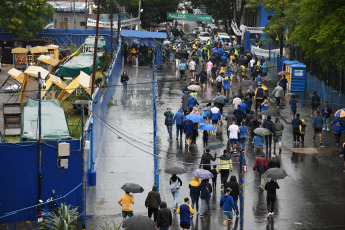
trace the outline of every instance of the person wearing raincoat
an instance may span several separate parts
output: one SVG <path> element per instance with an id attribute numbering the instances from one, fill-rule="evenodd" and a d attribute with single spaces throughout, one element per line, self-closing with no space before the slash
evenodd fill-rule
<path id="1" fill-rule="evenodd" d="M 200 189 L 200 185 L 199 178 L 195 177 L 193 177 L 193 179 L 189 184 L 190 195 L 192 204 L 192 208 L 193 210 L 195 205 L 196 207 L 196 211 L 199 212 L 199 207 Z"/>

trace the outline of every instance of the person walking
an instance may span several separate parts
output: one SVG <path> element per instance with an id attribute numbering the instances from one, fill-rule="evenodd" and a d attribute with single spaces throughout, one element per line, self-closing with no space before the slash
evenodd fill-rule
<path id="1" fill-rule="evenodd" d="M 207 75 L 209 79 L 212 79 L 212 75 L 211 70 L 213 66 L 213 62 L 212 64 L 211 60 L 209 60 L 206 65 L 207 69 Z"/>
<path id="2" fill-rule="evenodd" d="M 268 168 L 280 168 L 280 160 L 276 157 L 277 156 L 273 154 L 268 164 Z"/>
<path id="3" fill-rule="evenodd" d="M 192 203 L 192 208 L 193 210 L 195 205 L 196 207 L 197 214 L 199 211 L 199 207 L 200 189 L 200 185 L 199 178 L 195 177 L 193 177 L 193 179 L 189 184 L 190 195 Z"/>
<path id="4" fill-rule="evenodd" d="M 187 151 L 189 151 L 189 147 L 191 146 L 192 142 L 193 135 L 194 129 L 194 123 L 191 121 L 187 119 L 188 120 L 185 120 L 183 128 L 185 133 L 185 143 L 187 147 Z"/>
<path id="5" fill-rule="evenodd" d="M 284 94 L 285 95 L 286 90 L 288 81 L 287 80 L 285 76 L 286 75 L 283 75 L 279 82 L 280 86 L 283 88 Z"/>
<path id="6" fill-rule="evenodd" d="M 274 134 L 275 130 L 274 129 L 274 124 L 271 120 L 271 116 L 268 116 L 266 121 L 264 122 L 262 127 L 268 129 L 271 133 L 270 135 L 266 135 L 265 137 L 266 149 L 268 152 L 268 149 L 271 149 L 272 142 L 272 138 Z"/>
<path id="7" fill-rule="evenodd" d="M 327 103 L 326 101 L 325 106 L 322 111 L 323 123 L 323 129 L 321 130 L 325 130 L 329 131 L 329 119 L 332 113 L 333 112 L 331 106 L 330 108 L 328 101 Z"/>
<path id="8" fill-rule="evenodd" d="M 236 153 L 238 138 L 239 128 L 237 124 L 236 124 L 234 120 L 232 124 L 232 126 L 231 124 L 228 128 L 229 134 L 230 132 L 229 137 L 230 151 L 234 153 L 235 155 Z"/>
<path id="9" fill-rule="evenodd" d="M 189 198 L 185 198 L 184 201 L 184 203 L 178 207 L 177 212 L 177 214 L 180 214 L 180 227 L 184 230 L 190 229 L 191 221 L 191 216 L 195 215 L 194 214 L 194 211 L 192 207 L 188 204 L 190 203 Z"/>
<path id="10" fill-rule="evenodd" d="M 225 127 L 229 127 L 231 124 L 232 126 L 232 124 L 234 120 L 236 124 L 237 122 L 236 118 L 231 110 L 229 110 L 227 116 L 226 115 L 225 119 L 227 122 L 227 126 Z M 227 136 L 231 135 L 230 134 L 228 128 L 227 131 Z"/>
<path id="11" fill-rule="evenodd" d="M 169 230 L 169 229 L 172 224 L 172 216 L 171 211 L 167 206 L 166 202 L 162 201 L 160 205 L 160 209 L 157 214 L 157 230 Z"/>
<path id="12" fill-rule="evenodd" d="M 208 134 L 209 136 L 208 131 L 204 130 L 203 133 L 203 147 L 206 148 L 208 144 Z"/>
<path id="13" fill-rule="evenodd" d="M 194 60 L 192 59 L 189 63 L 189 69 L 191 73 L 191 78 L 194 78 L 195 76 L 196 68 L 196 64 Z"/>
<path id="14" fill-rule="evenodd" d="M 333 125 L 334 129 L 334 134 L 336 142 L 336 147 L 340 146 L 339 145 L 341 135 L 343 130 L 344 124 L 344 123 L 342 119 L 334 118 L 334 119 L 331 124 Z"/>
<path id="15" fill-rule="evenodd" d="M 258 87 L 255 91 L 255 96 L 254 96 L 256 103 L 255 108 L 256 113 L 257 111 L 258 106 L 259 108 L 261 113 L 262 108 L 261 105 L 262 104 L 265 97 L 265 93 L 263 88 L 262 87 L 261 82 L 260 84 L 259 82 Z"/>
<path id="16" fill-rule="evenodd" d="M 298 102 L 295 98 L 297 97 L 294 95 L 292 95 L 290 101 L 289 101 L 291 116 L 292 114 L 292 119 L 294 119 L 296 114 L 298 111 Z"/>
<path id="17" fill-rule="evenodd" d="M 130 195 L 129 192 L 126 191 L 126 193 L 122 195 L 118 201 L 118 203 L 122 208 L 122 213 L 123 221 L 125 221 L 128 216 L 129 218 L 133 216 L 133 211 L 131 207 L 131 204 L 134 204 L 134 200 L 133 195 Z"/>
<path id="18" fill-rule="evenodd" d="M 206 204 L 208 207 L 208 211 L 210 215 L 211 206 L 210 208 L 210 200 L 212 191 L 212 187 L 210 184 L 208 179 L 203 179 L 200 186 L 200 191 L 201 205 L 201 210 L 200 217 L 204 217 L 203 216 L 205 209 Z"/>
<path id="19" fill-rule="evenodd" d="M 246 142 L 249 135 L 248 127 L 246 126 L 244 120 L 243 122 L 242 120 L 241 125 L 239 128 L 239 142 L 240 152 L 244 153 L 246 145 Z"/>
<path id="20" fill-rule="evenodd" d="M 278 82 L 277 85 L 273 91 L 272 94 L 275 98 L 276 100 L 277 108 L 280 109 L 281 109 L 280 102 L 281 98 L 285 97 L 284 96 L 284 90 L 279 84 Z"/>
<path id="21" fill-rule="evenodd" d="M 221 197 L 220 202 L 220 207 L 222 211 L 223 217 L 223 229 L 226 230 L 227 230 L 227 221 L 230 220 L 230 230 L 232 230 L 233 218 L 233 209 L 237 214 L 238 212 L 238 211 L 235 206 L 234 203 L 233 197 L 230 194 L 231 190 L 230 188 L 226 188 L 225 190 L 225 194 Z"/>
<path id="22" fill-rule="evenodd" d="M 316 116 L 316 110 L 317 112 L 320 105 L 320 98 L 318 94 L 317 95 L 317 91 L 314 91 L 313 95 L 311 99 L 311 117 L 314 117 L 314 113 Z"/>
<path id="23" fill-rule="evenodd" d="M 295 119 L 294 117 L 291 123 L 293 128 L 293 140 L 294 144 L 300 142 L 300 128 L 299 128 L 302 123 L 300 119 L 300 114 L 298 113 L 297 112 L 296 117 Z"/>
<path id="24" fill-rule="evenodd" d="M 254 132 L 255 129 L 259 127 L 260 127 L 260 123 L 257 119 L 257 116 L 255 116 L 251 119 L 253 120 L 250 120 L 249 125 L 251 132 L 251 138 L 253 139 L 255 135 Z"/>
<path id="25" fill-rule="evenodd" d="M 185 120 L 185 116 L 184 116 L 182 108 L 181 107 L 175 115 L 174 114 L 173 121 L 173 125 L 175 122 L 176 126 L 176 139 L 177 141 L 180 133 L 180 135 L 181 139 L 179 140 L 182 140 L 183 126 Z"/>
<path id="26" fill-rule="evenodd" d="M 260 187 L 263 191 L 264 181 L 264 174 L 268 169 L 268 167 L 267 160 L 266 160 L 264 152 L 261 152 L 259 156 L 257 157 L 253 168 L 254 172 L 257 171 L 259 173 L 260 183 Z"/>
<path id="27" fill-rule="evenodd" d="M 180 75 L 181 81 L 184 80 L 185 76 L 186 65 L 184 59 L 179 66 Z"/>
<path id="28" fill-rule="evenodd" d="M 161 203 L 161 200 L 159 192 L 157 192 L 158 188 L 157 184 L 152 187 L 152 191 L 149 192 L 146 198 L 145 203 L 145 207 L 148 208 L 148 217 L 151 218 L 153 213 L 154 218 L 154 222 L 157 222 L 157 219 L 158 209 Z"/>
<path id="29" fill-rule="evenodd" d="M 223 192 L 224 186 L 224 185 L 227 181 L 230 174 L 231 171 L 232 173 L 233 167 L 231 157 L 228 153 L 226 149 L 223 150 L 223 154 L 221 157 L 220 155 L 218 167 L 220 169 L 221 179 L 221 189 Z"/>
<path id="30" fill-rule="evenodd" d="M 268 218 L 274 215 L 274 207 L 276 199 L 276 190 L 280 188 L 277 182 L 277 180 L 274 181 L 272 178 L 270 181 L 266 183 L 265 188 L 265 189 L 267 192 L 267 207 L 268 213 L 267 218 Z"/>
<path id="31" fill-rule="evenodd" d="M 214 161 L 216 160 L 217 153 L 212 157 L 211 153 L 210 155 L 210 150 L 208 149 L 206 149 L 206 152 L 202 155 L 200 163 L 199 168 L 203 168 L 205 170 L 211 171 L 211 160 Z"/>
<path id="32" fill-rule="evenodd" d="M 169 107 L 168 107 L 164 114 L 165 118 L 165 125 L 167 126 L 168 134 L 169 132 L 169 137 L 168 141 L 171 142 L 172 140 L 172 130 L 174 114 L 171 112 L 171 108 Z"/>
<path id="33" fill-rule="evenodd" d="M 223 90 L 226 97 L 229 97 L 230 89 L 230 78 L 229 74 L 225 74 L 224 76 L 223 74 L 222 86 L 223 84 Z"/>
<path id="34" fill-rule="evenodd" d="M 267 100 L 269 99 L 264 99 L 264 101 L 261 105 L 262 111 L 265 112 L 263 111 L 268 111 L 268 109 L 270 105 L 269 101 Z M 262 120 L 261 124 L 263 124 L 266 119 L 266 115 L 262 115 Z"/>
<path id="35" fill-rule="evenodd" d="M 313 140 L 315 143 L 315 139 L 317 134 L 319 135 L 320 147 L 325 147 L 322 144 L 322 133 L 323 123 L 323 119 L 320 114 L 320 111 L 317 111 L 317 115 L 313 117 L 312 124 L 314 129 L 314 133 Z"/>
<path id="36" fill-rule="evenodd" d="M 305 124 L 305 120 L 303 119 L 301 119 L 301 126 L 300 124 L 299 129 L 302 145 L 303 147 L 304 145 L 304 138 L 307 131 L 307 125 Z"/>
<path id="37" fill-rule="evenodd" d="M 254 146 L 254 151 L 258 157 L 260 154 L 263 150 L 264 137 L 263 137 L 259 135 L 255 135 L 253 139 L 252 138 L 252 143 Z"/>
<path id="38" fill-rule="evenodd" d="M 127 92 L 127 85 L 129 80 L 129 76 L 128 76 L 126 71 L 125 70 L 121 76 L 120 82 L 122 83 L 123 87 L 123 92 Z"/>
<path id="39" fill-rule="evenodd" d="M 173 209 L 176 211 L 178 205 L 177 201 L 178 201 L 179 190 L 182 185 L 182 182 L 180 178 L 174 174 L 173 174 L 169 181 L 170 185 L 170 189 L 174 199 L 174 204 Z"/>
<path id="40" fill-rule="evenodd" d="M 279 155 L 281 153 L 282 141 L 282 136 L 284 128 L 284 125 L 281 123 L 279 118 L 277 118 L 275 119 L 274 128 L 275 132 L 274 133 L 273 139 L 274 147 L 274 151 L 276 148 L 276 143 L 278 142 L 279 151 Z"/>
<path id="41" fill-rule="evenodd" d="M 190 93 L 184 92 L 184 94 L 181 99 L 182 99 L 181 104 L 182 102 L 182 109 L 185 116 L 187 115 L 187 111 L 188 113 L 190 109 L 187 103 L 188 103 L 188 101 L 191 96 L 188 94 Z"/>
<path id="42" fill-rule="evenodd" d="M 235 124 L 239 125 L 240 125 L 240 124 L 245 117 L 245 115 L 243 111 L 241 109 L 239 104 L 236 109 L 235 109 L 233 113 L 236 118 L 237 123 Z"/>
<path id="43" fill-rule="evenodd" d="M 242 100 L 239 96 L 239 94 L 236 94 L 235 98 L 233 100 L 233 104 L 232 102 L 233 106 L 233 110 L 237 109 L 238 108 L 238 104 L 239 106 L 242 102 Z"/>
<path id="44" fill-rule="evenodd" d="M 230 188 L 231 189 L 230 196 L 232 196 L 234 202 L 235 208 L 237 211 L 236 215 L 238 218 L 239 214 L 238 204 L 239 190 L 239 184 L 238 184 L 236 176 L 232 175 L 230 178 L 230 180 L 224 186 L 226 190 L 226 188 Z"/>
<path id="45" fill-rule="evenodd" d="M 192 96 L 188 99 L 187 104 L 189 107 L 190 112 L 192 112 L 194 107 L 197 107 L 195 106 L 199 105 L 199 103 L 195 97 L 191 95 Z"/>
<path id="46" fill-rule="evenodd" d="M 212 121 L 212 124 L 215 128 L 214 134 L 215 136 L 218 131 L 218 123 L 221 118 L 221 113 L 218 107 L 217 108 L 215 104 L 210 110 L 210 114 L 209 116 Z"/>

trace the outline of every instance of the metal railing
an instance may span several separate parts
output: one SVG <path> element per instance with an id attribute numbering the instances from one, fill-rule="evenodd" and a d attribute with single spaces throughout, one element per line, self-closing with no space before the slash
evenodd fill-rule
<path id="1" fill-rule="evenodd" d="M 5 230 L 28 229 L 37 229 L 39 225 L 38 222 L 38 213 L 42 210 L 52 210 L 54 206 L 64 204 L 71 205 L 72 208 L 78 207 L 79 214 L 82 214 L 82 182 L 79 185 L 63 196 L 55 199 L 51 201 L 39 204 L 22 209 L 11 212 L 4 215 L 0 217 L 0 229 Z"/>

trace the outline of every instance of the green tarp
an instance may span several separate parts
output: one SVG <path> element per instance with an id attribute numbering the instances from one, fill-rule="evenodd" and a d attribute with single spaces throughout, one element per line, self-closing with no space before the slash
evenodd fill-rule
<path id="1" fill-rule="evenodd" d="M 105 38 L 103 36 L 99 36 L 98 38 L 97 47 L 98 48 L 105 50 L 107 50 L 107 46 Z M 95 40 L 95 36 L 88 36 L 85 41 L 85 45 L 89 47 L 94 47 L 95 45 L 94 46 Z"/>
<path id="2" fill-rule="evenodd" d="M 81 53 L 81 54 L 77 56 L 72 58 L 70 61 L 63 65 L 59 67 L 59 72 L 60 70 L 59 76 L 62 77 L 71 77 L 75 78 L 79 76 L 81 70 L 82 71 L 89 75 L 93 74 L 92 73 L 93 67 L 93 53 Z M 102 63 L 100 59 L 97 55 L 96 62 L 96 66 L 98 66 Z"/>
<path id="3" fill-rule="evenodd" d="M 66 118 L 64 111 L 60 106 L 60 102 L 57 100 L 45 100 L 41 102 L 42 107 L 41 112 L 41 126 L 42 140 L 60 140 L 71 139 L 71 134 L 70 134 Z M 25 106 L 22 113 L 21 124 L 21 133 L 20 137 L 21 141 L 36 141 L 39 139 L 38 122 L 38 100 L 30 99 L 26 107 Z"/>

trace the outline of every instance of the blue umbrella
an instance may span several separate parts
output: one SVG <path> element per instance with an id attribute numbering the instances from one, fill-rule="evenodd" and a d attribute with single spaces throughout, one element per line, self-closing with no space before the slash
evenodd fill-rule
<path id="1" fill-rule="evenodd" d="M 205 121 L 203 117 L 199 115 L 195 114 L 190 114 L 186 116 L 186 119 L 188 119 L 194 122 L 205 123 Z"/>
<path id="2" fill-rule="evenodd" d="M 211 179 L 213 178 L 213 174 L 210 171 L 202 169 L 197 169 L 193 171 L 193 176 L 201 179 Z"/>
<path id="3" fill-rule="evenodd" d="M 203 125 L 202 125 L 198 128 L 201 130 L 207 130 L 205 131 L 215 130 L 215 127 L 211 125 L 205 124 Z"/>

